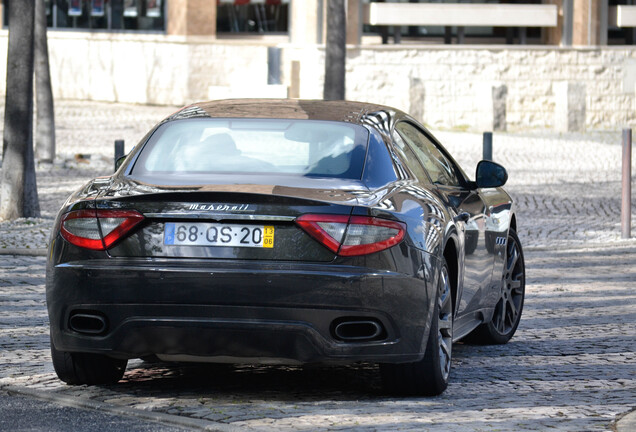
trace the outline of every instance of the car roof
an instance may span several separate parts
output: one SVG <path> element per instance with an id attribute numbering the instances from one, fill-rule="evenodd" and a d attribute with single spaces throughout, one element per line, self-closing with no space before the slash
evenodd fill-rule
<path id="1" fill-rule="evenodd" d="M 303 100 L 291 99 L 229 99 L 194 103 L 181 109 L 166 119 L 166 121 L 205 117 L 216 118 L 251 118 L 274 119 L 300 119 L 334 121 L 340 121 L 361 124 L 367 116 L 378 112 L 395 113 L 400 111 L 393 108 L 381 105 L 361 102 L 346 101 Z"/>

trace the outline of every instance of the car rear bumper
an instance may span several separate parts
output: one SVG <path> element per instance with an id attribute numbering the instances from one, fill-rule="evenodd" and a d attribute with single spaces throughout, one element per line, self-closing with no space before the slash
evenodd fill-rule
<path id="1" fill-rule="evenodd" d="M 47 278 L 47 300 L 53 341 L 57 349 L 64 351 L 101 353 L 122 358 L 134 358 L 153 354 L 173 359 L 247 363 L 294 363 L 327 362 L 342 363 L 358 361 L 398 362 L 415 361 L 423 357 L 432 309 L 431 299 L 433 282 L 395 272 L 377 271 L 362 267 L 317 264 L 187 260 L 105 259 L 67 263 L 50 268 Z M 83 327 L 90 317 L 101 317 L 104 329 Z M 345 333 L 335 330 L 342 322 L 354 324 Z M 433 268 L 419 274 L 435 275 Z M 417 265 L 433 265 L 433 259 Z M 369 333 L 371 328 L 379 329 L 373 336 Z"/>

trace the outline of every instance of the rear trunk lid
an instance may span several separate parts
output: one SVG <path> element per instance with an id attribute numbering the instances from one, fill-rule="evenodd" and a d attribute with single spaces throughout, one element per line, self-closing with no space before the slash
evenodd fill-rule
<path id="1" fill-rule="evenodd" d="M 242 182 L 213 185 L 169 187 L 144 184 L 128 179 L 114 182 L 96 202 L 97 209 L 126 209 L 139 211 L 145 218 L 138 228 L 107 251 L 113 257 L 167 257 L 260 260 L 314 261 L 327 262 L 335 259 L 335 254 L 313 239 L 294 222 L 297 217 L 304 214 L 350 215 L 360 196 L 368 196 L 369 190 L 358 181 L 331 179 L 285 179 L 285 184 L 269 185 L 246 182 Z"/>

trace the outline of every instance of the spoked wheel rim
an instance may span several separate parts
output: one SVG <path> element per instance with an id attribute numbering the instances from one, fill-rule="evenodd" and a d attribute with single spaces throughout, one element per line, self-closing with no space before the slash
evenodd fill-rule
<path id="1" fill-rule="evenodd" d="M 520 318 L 523 301 L 525 286 L 525 269 L 524 262 L 520 246 L 517 240 L 512 236 L 508 236 L 508 238 L 500 298 L 496 306 L 492 323 L 498 333 L 505 335 L 515 330 Z"/>
<path id="2" fill-rule="evenodd" d="M 438 299 L 438 340 L 440 368 L 444 382 L 448 379 L 451 367 L 452 349 L 453 321 L 453 312 L 451 290 L 449 275 L 446 266 L 443 266 L 440 276 Z"/>

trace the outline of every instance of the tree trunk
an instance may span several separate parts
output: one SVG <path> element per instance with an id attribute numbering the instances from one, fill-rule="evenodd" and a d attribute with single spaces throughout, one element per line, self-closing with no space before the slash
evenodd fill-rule
<path id="1" fill-rule="evenodd" d="M 346 20 L 344 0 L 328 0 L 327 13 L 327 31 L 325 61 L 325 76 L 323 96 L 325 100 L 345 100 L 345 73 L 346 51 Z"/>
<path id="2" fill-rule="evenodd" d="M 55 157 L 55 130 L 54 107 L 50 74 L 49 63 L 47 35 L 47 21 L 45 0 L 35 0 L 34 57 L 36 100 L 36 126 L 35 130 L 36 156 L 39 161 L 44 162 L 53 162 Z"/>
<path id="3" fill-rule="evenodd" d="M 34 18 L 34 1 L 14 1 L 9 9 L 9 32 L 3 145 L 2 182 L 0 192 L 0 220 L 11 220 L 21 217 L 39 217 L 39 211 L 33 155 L 33 83 L 34 49 L 33 40 Z"/>

